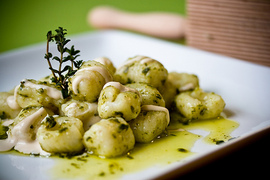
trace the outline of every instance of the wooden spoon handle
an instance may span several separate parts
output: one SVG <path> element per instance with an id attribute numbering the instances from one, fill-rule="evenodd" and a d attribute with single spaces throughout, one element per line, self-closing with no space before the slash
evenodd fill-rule
<path id="1" fill-rule="evenodd" d="M 170 39 L 178 39 L 184 37 L 185 33 L 186 22 L 185 18 L 177 14 L 160 12 L 140 13 L 132 13 L 121 11 L 117 9 L 109 7 L 104 6 L 100 6 L 93 9 L 89 12 L 88 17 L 88 23 L 92 26 L 96 28 L 111 29 L 122 29 L 135 31 L 153 36 Z"/>

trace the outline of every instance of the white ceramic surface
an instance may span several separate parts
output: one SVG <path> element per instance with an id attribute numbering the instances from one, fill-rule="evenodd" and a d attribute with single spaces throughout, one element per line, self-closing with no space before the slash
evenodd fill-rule
<path id="1" fill-rule="evenodd" d="M 170 71 L 186 72 L 197 74 L 200 80 L 200 84 L 203 89 L 207 91 L 212 91 L 222 96 L 226 103 L 225 113 L 232 119 L 239 122 L 240 126 L 230 135 L 241 138 L 216 146 L 208 145 L 199 141 L 195 145 L 192 150 L 199 153 L 183 162 L 174 163 L 162 169 L 155 167 L 146 170 L 132 175 L 127 175 L 122 178 L 127 179 L 133 178 L 138 179 L 155 177 L 169 173 L 176 169 L 180 172 L 184 170 L 190 170 L 198 164 L 202 163 L 209 156 L 226 154 L 227 150 L 235 148 L 249 139 L 257 136 L 265 131 L 269 131 L 270 123 L 270 68 L 215 54 L 160 40 L 152 38 L 120 31 L 113 31 L 109 30 L 82 34 L 70 37 L 76 49 L 81 49 L 81 54 L 80 59 L 87 60 L 102 56 L 108 57 L 113 61 L 115 66 L 118 66 L 128 58 L 137 55 L 145 55 L 156 59 L 162 62 L 165 67 Z M 8 91 L 20 82 L 21 79 L 26 78 L 38 79 L 49 74 L 47 63 L 44 57 L 46 45 L 45 43 L 38 44 L 0 54 L 0 91 Z M 48 158 L 28 157 L 5 154 L 0 154 L 0 171 L 1 179 L 19 179 L 23 180 L 38 179 L 49 179 L 45 172 L 55 164 L 52 159 Z M 195 133 L 205 134 L 204 131 Z"/>

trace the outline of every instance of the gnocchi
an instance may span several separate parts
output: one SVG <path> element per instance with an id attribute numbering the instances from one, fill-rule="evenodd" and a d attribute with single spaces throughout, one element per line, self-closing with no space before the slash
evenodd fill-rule
<path id="1" fill-rule="evenodd" d="M 84 129 L 88 131 L 89 127 L 100 120 L 100 118 L 98 115 L 97 107 L 98 107 L 97 103 L 93 103 L 85 102 L 74 100 L 70 100 L 63 104 L 62 103 L 61 109 L 64 115 L 70 117 L 74 117 L 80 119 L 83 123 Z"/>
<path id="2" fill-rule="evenodd" d="M 14 119 L 19 113 L 21 109 L 20 107 L 14 109 L 11 107 L 9 105 L 7 101 L 8 98 L 14 98 L 12 93 L 6 92 L 0 92 L 0 119 Z"/>
<path id="3" fill-rule="evenodd" d="M 20 84 L 20 85 L 15 88 L 14 95 L 15 99 L 14 99 L 19 106 L 19 107 L 24 108 L 30 105 L 35 106 L 43 106 L 51 110 L 55 113 L 58 114 L 59 112 L 60 104 L 64 101 L 61 93 L 59 89 L 52 84 L 45 82 L 28 79 L 23 79 Z"/>
<path id="4" fill-rule="evenodd" d="M 217 117 L 223 110 L 225 106 L 225 103 L 221 96 L 218 95 L 214 93 L 208 93 L 204 92 L 201 88 L 196 88 L 195 90 L 187 92 L 181 93 L 175 97 L 175 102 L 177 109 L 181 114 L 185 118 L 190 120 L 197 119 L 209 119 Z"/>
<path id="5" fill-rule="evenodd" d="M 127 121 L 128 121 L 137 117 L 140 112 L 141 108 L 141 100 L 140 93 L 135 89 L 124 86 L 118 82 L 108 82 L 104 87 L 100 94 L 100 96 L 98 102 L 98 108 L 99 116 L 104 119 L 112 117 L 122 117 Z"/>
<path id="6" fill-rule="evenodd" d="M 182 92 L 195 89 L 197 87 L 199 87 L 199 81 L 197 76 L 193 74 L 183 73 L 174 72 L 170 72 L 168 76 L 168 81 L 172 82 L 172 85 L 176 88 L 178 92 Z"/>
<path id="7" fill-rule="evenodd" d="M 68 90 L 71 95 L 66 98 L 62 97 L 61 89 L 52 80 L 53 74 L 39 80 L 23 79 L 19 85 L 15 87 L 12 92 L 0 92 L 0 114 L 1 126 L 7 126 L 6 136 L 0 136 L 0 151 L 7 151 L 13 148 L 18 151 L 27 154 L 38 154 L 47 156 L 57 153 L 77 154 L 86 151 L 97 156 L 110 158 L 120 156 L 131 151 L 137 143 L 149 143 L 166 131 L 172 121 L 188 122 L 193 120 L 210 119 L 219 116 L 225 107 L 225 103 L 221 96 L 214 93 L 205 92 L 200 88 L 198 76 L 192 74 L 173 72 L 168 73 L 167 69 L 157 60 L 144 56 L 137 56 L 130 58 L 116 69 L 110 59 L 103 57 L 84 62 L 80 68 L 67 80 Z"/>
<path id="8" fill-rule="evenodd" d="M 99 156 L 112 157 L 118 156 L 128 152 L 129 150 L 133 149 L 133 148 L 135 144 L 135 140 L 134 135 L 129 125 L 123 118 L 119 117 L 111 117 L 113 118 L 104 119 L 93 125 L 89 130 L 85 132 L 83 141 L 86 148 L 91 153 L 99 155 Z"/>
<path id="9" fill-rule="evenodd" d="M 142 98 L 141 106 L 142 105 L 155 105 L 165 107 L 165 102 L 162 96 L 159 91 L 155 88 L 147 84 L 143 83 L 134 83 L 130 84 L 125 85 L 127 86 L 136 89 L 140 94 Z"/>
<path id="10" fill-rule="evenodd" d="M 78 100 L 84 101 L 93 102 L 97 101 L 98 98 L 101 90 L 106 83 L 112 80 L 112 76 L 108 69 L 102 64 L 98 62 L 94 61 L 86 61 L 88 62 L 84 62 L 80 69 L 76 72 L 74 76 L 70 78 L 70 82 L 69 86 L 70 90 L 72 93 L 72 98 Z"/>
<path id="11" fill-rule="evenodd" d="M 64 117 L 52 116 L 48 116 L 41 122 L 41 126 L 38 129 L 37 133 L 37 137 L 38 141 L 43 149 L 48 152 L 53 153 L 76 153 L 81 152 L 84 148 L 82 138 L 83 140 L 83 137 L 84 131 L 82 122 L 78 119 L 73 117 Z"/>
<path id="12" fill-rule="evenodd" d="M 48 115 L 48 113 L 44 107 L 40 106 L 29 106 L 27 107 L 22 109 L 18 115 L 14 120 L 14 122 L 10 125 L 10 129 L 8 132 L 8 138 L 3 140 L 0 140 L 0 151 L 5 151 L 9 150 L 13 148 L 18 151 L 27 154 L 36 154 L 47 155 L 48 153 L 42 150 L 36 138 L 37 130 L 38 129 L 40 125 L 42 120 Z"/>
<path id="13" fill-rule="evenodd" d="M 107 69 L 111 72 L 109 73 L 114 74 L 116 70 L 116 69 L 113 64 L 111 60 L 109 58 L 105 57 L 100 57 L 96 58 L 93 60 L 102 64 L 107 67 Z"/>
<path id="14" fill-rule="evenodd" d="M 136 56 L 132 58 L 130 58 L 120 67 L 115 71 L 114 77 L 115 81 L 117 81 L 123 84 L 136 83 L 145 83 L 150 85 L 158 89 L 158 90 L 162 90 L 163 86 L 166 81 L 168 74 L 168 73 L 165 67 L 158 61 L 148 57 L 144 56 Z"/>
<path id="15" fill-rule="evenodd" d="M 129 122 L 130 125 L 135 137 L 136 142 L 145 143 L 146 143 L 150 142 L 164 131 L 168 125 L 170 121 L 169 118 L 169 113 L 167 109 L 163 107 L 152 105 L 144 105 L 141 112 L 137 118 Z"/>
<path id="16" fill-rule="evenodd" d="M 192 90 L 199 86 L 199 81 L 197 76 L 193 74 L 183 73 L 174 72 L 170 72 L 168 75 L 168 77 L 164 85 L 164 89 L 161 92 L 162 95 L 166 103 L 166 107 L 169 108 L 171 108 L 171 106 L 174 100 L 174 97 L 181 92 Z"/>

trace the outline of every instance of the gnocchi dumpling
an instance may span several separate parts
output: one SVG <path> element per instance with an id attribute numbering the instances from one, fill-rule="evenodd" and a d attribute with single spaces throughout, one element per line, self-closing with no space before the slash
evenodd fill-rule
<path id="1" fill-rule="evenodd" d="M 80 152 L 84 149 L 83 140 L 84 129 L 83 128 L 83 124 L 79 119 L 72 117 L 51 116 L 47 116 L 42 122 L 37 132 L 37 138 L 43 150 L 44 150 L 51 153 L 71 153 L 71 154 Z"/>
<path id="2" fill-rule="evenodd" d="M 52 110 L 55 113 L 59 113 L 60 104 L 64 102 L 61 91 L 54 85 L 47 83 L 49 82 L 38 81 L 30 79 L 25 79 L 23 80 L 22 80 L 20 85 L 15 88 L 14 95 L 14 101 L 16 101 L 12 103 L 17 103 L 20 107 L 24 108 L 31 105 L 34 106 L 43 106 L 48 109 Z"/>
<path id="3" fill-rule="evenodd" d="M 223 110 L 225 106 L 225 103 L 221 96 L 214 93 L 213 92 L 209 93 L 204 92 L 202 89 L 198 88 L 194 89 L 196 90 L 184 92 L 176 96 L 175 101 L 176 107 L 177 109 L 183 117 L 190 120 L 197 119 L 208 119 L 215 118 L 220 115 L 220 114 Z"/>
<path id="4" fill-rule="evenodd" d="M 8 103 L 8 99 L 13 98 L 14 98 L 14 95 L 8 92 L 0 92 L 0 119 L 14 119 L 19 113 L 21 109 L 19 106 L 18 108 L 16 107 L 15 109 L 11 108 L 9 104 Z"/>
<path id="5" fill-rule="evenodd" d="M 8 138 L 3 140 L 0 140 L 0 151 L 5 151 L 9 150 L 14 147 L 14 149 L 25 154 L 39 154 L 44 155 L 48 153 L 43 152 L 36 138 L 37 129 L 40 127 L 41 122 L 48 114 L 47 110 L 43 107 L 39 106 L 29 106 L 27 107 L 22 109 L 11 125 L 9 125 Z"/>
<path id="6" fill-rule="evenodd" d="M 115 117 L 107 119 L 103 119 L 97 123 L 92 126 L 89 130 L 85 132 L 83 140 L 84 144 L 86 148 L 89 152 L 100 156 L 107 157 L 114 157 L 122 155 L 126 153 L 134 147 L 135 143 L 135 139 L 132 131 L 129 125 L 123 118 L 119 117 Z"/>
<path id="7" fill-rule="evenodd" d="M 142 104 L 140 105 L 155 105 L 165 107 L 165 102 L 162 96 L 159 91 L 155 88 L 151 86 L 144 83 L 133 83 L 131 84 L 127 84 L 126 86 L 133 88 L 139 91 L 141 95 L 142 99 Z"/>
<path id="8" fill-rule="evenodd" d="M 165 82 L 163 90 L 161 92 L 163 98 L 165 102 L 166 108 L 171 108 L 172 105 L 175 97 L 176 96 L 178 91 L 177 90 L 173 84 L 170 79 L 166 79 L 168 80 Z"/>
<path id="9" fill-rule="evenodd" d="M 145 83 L 150 85 L 158 89 L 158 90 L 162 90 L 164 84 L 167 78 L 168 74 L 168 73 L 165 67 L 158 61 L 148 57 L 144 56 L 135 56 L 135 57 L 128 59 L 121 67 L 117 68 L 116 72 L 114 76 L 116 82 L 117 81 L 121 83 L 121 84 L 138 83 Z"/>
<path id="10" fill-rule="evenodd" d="M 100 117 L 104 119 L 106 119 L 112 117 L 122 117 L 127 121 L 128 121 L 137 117 L 140 112 L 141 108 L 141 97 L 139 92 L 135 89 L 126 87 L 118 82 L 108 82 L 104 87 L 100 94 L 100 96 L 98 102 L 98 112 Z"/>
<path id="11" fill-rule="evenodd" d="M 109 58 L 105 57 L 100 57 L 96 58 L 93 60 L 102 64 L 107 67 L 107 69 L 111 72 L 109 73 L 114 74 L 116 70 L 116 69 L 113 64 L 111 60 Z"/>
<path id="12" fill-rule="evenodd" d="M 172 82 L 173 86 L 176 88 L 178 92 L 182 92 L 190 90 L 194 90 L 195 88 L 199 87 L 199 80 L 197 76 L 193 74 L 186 73 L 170 72 L 168 76 L 168 81 Z"/>
<path id="13" fill-rule="evenodd" d="M 183 73 L 174 72 L 170 72 L 162 90 L 161 93 L 165 101 L 166 105 L 167 108 L 171 108 L 172 105 L 176 95 L 180 93 L 181 92 L 192 90 L 199 86 L 199 80 L 197 76 L 193 74 Z"/>
<path id="14" fill-rule="evenodd" d="M 146 143 L 150 142 L 164 131 L 168 125 L 170 121 L 169 116 L 169 111 L 165 108 L 160 106 L 148 105 L 144 105 L 141 112 L 137 118 L 129 122 L 130 126 L 133 131 L 135 138 L 136 142 L 145 143 Z"/>
<path id="15" fill-rule="evenodd" d="M 84 101 L 93 102 L 97 101 L 98 98 L 101 90 L 106 83 L 112 80 L 112 76 L 108 69 L 102 64 L 98 62 L 94 61 L 86 61 L 88 62 L 84 62 L 80 69 L 70 78 L 69 83 L 69 88 L 72 94 L 72 98 L 78 100 Z"/>
<path id="16" fill-rule="evenodd" d="M 99 121 L 100 119 L 100 117 L 98 115 L 98 110 L 97 112 L 98 106 L 97 102 L 93 103 L 86 102 L 84 101 L 70 100 L 63 104 L 62 103 L 61 109 L 64 115 L 70 117 L 74 117 L 80 119 L 83 123 L 85 131 L 86 130 L 88 130 L 90 126 Z"/>

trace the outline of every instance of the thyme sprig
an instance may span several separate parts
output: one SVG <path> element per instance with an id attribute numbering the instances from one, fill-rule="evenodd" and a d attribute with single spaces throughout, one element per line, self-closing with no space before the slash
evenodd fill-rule
<path id="1" fill-rule="evenodd" d="M 62 94 L 62 95 L 64 99 L 70 96 L 70 93 L 68 89 L 68 79 L 76 73 L 77 69 L 79 69 L 82 64 L 82 60 L 75 60 L 79 55 L 80 51 L 74 49 L 74 45 L 72 45 L 70 49 L 66 47 L 66 44 L 71 40 L 65 38 L 66 32 L 68 30 L 61 28 L 63 27 L 60 27 L 54 31 L 57 33 L 53 36 L 52 31 L 48 31 L 47 36 L 47 46 L 46 53 L 44 57 L 47 60 L 48 64 L 53 76 L 51 79 L 53 83 L 54 83 L 61 88 Z M 49 51 L 49 43 L 55 41 L 55 44 L 56 42 L 58 52 L 60 53 L 60 57 L 56 56 L 53 56 Z M 59 66 L 58 69 L 53 68 L 50 60 L 54 60 L 59 62 Z M 63 63 L 67 62 L 70 61 L 71 65 L 65 65 L 62 69 Z"/>

